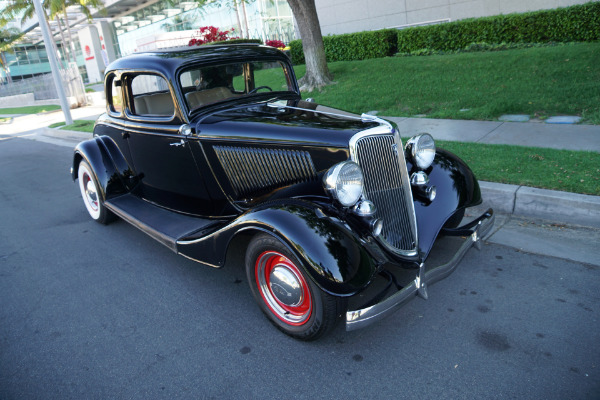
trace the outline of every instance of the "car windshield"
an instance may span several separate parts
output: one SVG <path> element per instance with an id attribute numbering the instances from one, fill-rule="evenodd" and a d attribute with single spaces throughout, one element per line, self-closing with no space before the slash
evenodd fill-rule
<path id="1" fill-rule="evenodd" d="M 180 83 L 187 103 L 190 110 L 194 110 L 204 106 L 236 98 L 251 96 L 257 93 L 294 91 L 285 64 L 279 61 L 253 61 L 198 67 L 186 70 L 180 75 Z"/>

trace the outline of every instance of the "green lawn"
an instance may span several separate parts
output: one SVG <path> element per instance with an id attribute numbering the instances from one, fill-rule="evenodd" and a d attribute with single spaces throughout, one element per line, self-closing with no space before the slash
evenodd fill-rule
<path id="1" fill-rule="evenodd" d="M 328 63 L 337 83 L 326 87 L 320 92 L 303 93 L 303 97 L 313 97 L 317 102 L 358 113 L 376 110 L 383 116 L 408 116 L 423 115 L 434 118 L 493 120 L 504 114 L 525 114 L 542 118 L 553 115 L 580 115 L 589 123 L 600 124 L 600 43 L 596 42 L 490 52 L 484 52 L 426 56 L 396 57 L 359 61 Z M 299 78 L 305 73 L 305 66 L 294 67 Z"/>
<path id="2" fill-rule="evenodd" d="M 319 103 L 359 113 L 376 110 L 383 116 L 411 116 L 421 114 L 436 118 L 479 119 L 495 119 L 503 114 L 523 113 L 542 118 L 551 115 L 581 115 L 590 123 L 600 124 L 600 43 L 581 44 L 491 52 L 415 57 L 397 57 L 362 61 L 329 63 L 330 70 L 334 73 L 337 84 L 326 87 L 321 92 L 303 93 L 303 97 L 313 97 Z M 600 153 L 486 144 L 437 141 L 439 146 L 455 153 L 466 161 L 479 179 L 484 180 L 595 195 L 600 195 Z M 79 121 L 65 129 L 93 132 L 93 121 Z M 278 82 L 270 70 L 260 71 L 265 84 Z M 304 72 L 304 66 L 297 66 L 296 71 L 300 77 Z"/>
<path id="3" fill-rule="evenodd" d="M 59 110 L 61 107 L 57 105 L 46 105 L 44 106 L 30 106 L 10 108 L 0 108 L 0 115 L 11 114 L 34 114 L 48 111 Z"/>
<path id="4" fill-rule="evenodd" d="M 84 120 L 75 120 L 73 124 L 67 125 L 63 122 L 55 123 L 48 126 L 51 128 L 55 128 L 60 127 L 61 130 L 69 130 L 74 131 L 87 132 L 92 133 L 96 121 Z"/>
<path id="5" fill-rule="evenodd" d="M 594 152 L 574 151 L 506 145 L 496 145 L 442 141 L 436 141 L 438 146 L 454 153 L 464 160 L 471 168 L 479 180 L 520 185 L 594 195 L 600 195 L 600 153 Z"/>

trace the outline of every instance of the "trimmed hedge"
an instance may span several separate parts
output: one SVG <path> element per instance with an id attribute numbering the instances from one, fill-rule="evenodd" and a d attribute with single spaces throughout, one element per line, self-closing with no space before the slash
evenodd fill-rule
<path id="1" fill-rule="evenodd" d="M 323 39 L 327 62 L 360 60 L 385 57 L 394 55 L 397 51 L 397 30 L 393 29 L 384 29 L 385 30 L 359 32 L 347 34 L 326 36 Z M 304 55 L 301 40 L 295 40 L 289 43 L 292 60 L 293 64 L 304 64 Z"/>
<path id="2" fill-rule="evenodd" d="M 479 42 L 491 44 L 510 43 L 537 43 L 558 42 L 591 41 L 600 40 L 600 2 L 591 2 L 586 4 L 557 9 L 463 20 L 435 25 L 409 28 L 398 31 L 398 51 L 402 53 L 409 53 L 425 49 L 443 51 L 458 50 Z"/>
<path id="3" fill-rule="evenodd" d="M 435 25 L 407 28 L 402 30 L 390 29 L 327 36 L 323 37 L 327 62 L 358 60 L 391 56 L 397 52 L 406 53 L 429 51 L 450 51 L 461 50 L 475 43 L 495 44 L 516 43 L 535 43 L 589 41 L 600 40 L 600 1 L 594 1 L 586 4 L 557 9 L 463 20 Z M 301 40 L 295 40 L 289 43 L 292 62 L 297 65 L 305 63 Z"/>

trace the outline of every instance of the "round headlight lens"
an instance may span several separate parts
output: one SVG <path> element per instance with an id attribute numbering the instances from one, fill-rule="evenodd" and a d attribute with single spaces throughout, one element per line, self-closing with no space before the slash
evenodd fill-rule
<path id="1" fill-rule="evenodd" d="M 326 190 L 345 207 L 349 207 L 357 203 L 362 194 L 363 186 L 363 176 L 361 168 L 355 162 L 349 161 L 345 161 L 334 166 L 327 172 L 324 178 L 324 185 Z"/>
<path id="2" fill-rule="evenodd" d="M 407 145 L 410 149 L 410 153 L 414 162 L 419 169 L 427 169 L 432 164 L 435 157 L 436 150 L 434 138 L 429 134 L 425 133 L 416 136 L 410 139 L 407 143 Z"/>

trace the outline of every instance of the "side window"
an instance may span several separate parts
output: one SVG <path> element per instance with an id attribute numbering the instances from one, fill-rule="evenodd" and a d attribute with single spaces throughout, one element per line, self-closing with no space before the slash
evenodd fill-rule
<path id="1" fill-rule="evenodd" d="M 123 109 L 122 94 L 122 88 L 120 82 L 114 76 L 110 78 L 110 83 L 109 88 L 110 92 L 108 93 L 109 103 L 109 107 L 110 111 L 116 113 L 120 114 Z"/>
<path id="2" fill-rule="evenodd" d="M 134 103 L 131 112 L 136 115 L 143 116 L 152 116 L 169 117 L 174 114 L 174 106 L 167 82 L 161 76 L 149 74 L 142 74 L 134 76 L 131 82 L 131 91 Z"/>

